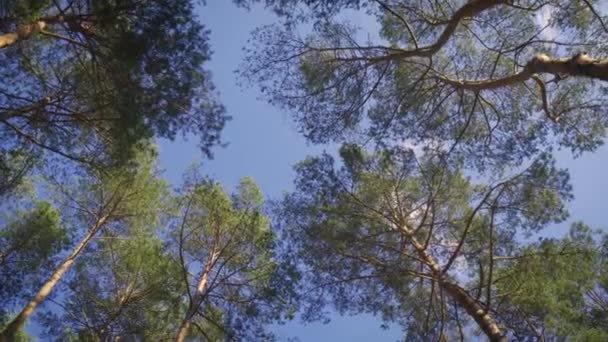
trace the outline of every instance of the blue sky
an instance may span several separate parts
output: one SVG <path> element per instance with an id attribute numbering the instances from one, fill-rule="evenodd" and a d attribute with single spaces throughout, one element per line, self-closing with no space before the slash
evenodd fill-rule
<path id="1" fill-rule="evenodd" d="M 223 140 L 229 143 L 227 147 L 215 149 L 213 160 L 205 159 L 196 145 L 196 137 L 189 140 L 179 139 L 172 141 L 163 140 L 159 141 L 161 166 L 165 171 L 163 176 L 175 186 L 180 183 L 185 169 L 193 163 L 203 162 L 203 169 L 206 174 L 222 184 L 228 189 L 232 189 L 242 177 L 252 176 L 269 199 L 277 198 L 283 193 L 292 189 L 293 165 L 308 155 L 321 153 L 326 147 L 310 146 L 298 133 L 286 114 L 258 99 L 256 89 L 248 89 L 237 86 L 236 70 L 243 59 L 242 47 L 246 45 L 252 30 L 258 26 L 270 24 L 276 21 L 276 17 L 270 12 L 257 7 L 249 11 L 237 7 L 227 0 L 208 0 L 206 6 L 200 7 L 198 13 L 205 26 L 211 30 L 212 60 L 205 66 L 213 73 L 213 81 L 229 114 L 233 118 L 222 133 Z M 296 337 L 302 342 L 313 341 L 395 341 L 399 339 L 400 330 L 387 331 L 380 328 L 380 321 L 372 316 L 340 317 L 335 315 L 329 325 L 320 323 L 303 325 L 298 320 L 273 328 L 281 341 Z M 33 321 L 28 323 L 27 331 L 36 337 L 41 331 L 39 325 Z"/>
<path id="2" fill-rule="evenodd" d="M 227 125 L 222 135 L 224 140 L 230 144 L 226 147 L 214 149 L 214 160 L 204 160 L 196 147 L 196 138 L 190 141 L 160 142 L 161 164 L 165 170 L 165 176 L 174 184 L 178 184 L 185 168 L 193 162 L 203 161 L 204 172 L 231 189 L 244 175 L 253 177 L 268 198 L 276 198 L 292 188 L 293 173 L 292 166 L 307 155 L 321 153 L 325 147 L 309 145 L 292 124 L 288 115 L 258 99 L 256 88 L 247 89 L 237 86 L 237 77 L 235 73 L 244 56 L 242 49 L 254 28 L 276 22 L 276 16 L 260 7 L 255 7 L 250 11 L 234 6 L 231 1 L 215 0 L 208 3 L 198 11 L 202 21 L 211 32 L 212 60 L 206 67 L 213 73 L 213 81 L 228 112 L 233 118 Z M 396 329 L 387 331 L 380 328 L 380 321 L 372 316 L 340 317 L 335 315 L 329 325 L 320 323 L 303 325 L 298 321 L 276 327 L 275 331 L 282 340 L 297 336 L 302 342 L 313 341 L 397 341 L 401 332 Z M 348 18 L 355 23 L 365 25 L 361 18 Z"/>
<path id="3" fill-rule="evenodd" d="M 273 23 L 277 20 L 273 14 L 257 6 L 250 11 L 236 8 L 229 0 L 211 0 L 198 11 L 202 21 L 211 31 L 211 42 L 214 53 L 207 67 L 213 74 L 213 80 L 219 90 L 221 98 L 233 120 L 229 122 L 222 136 L 230 145 L 215 150 L 215 159 L 203 162 L 205 172 L 231 189 L 242 176 L 252 176 L 261 187 L 267 197 L 275 198 L 292 188 L 293 171 L 292 166 L 309 154 L 316 154 L 322 151 L 323 147 L 308 145 L 291 123 L 288 115 L 258 99 L 256 89 L 247 89 L 238 87 L 235 71 L 243 59 L 242 47 L 246 44 L 252 30 L 256 27 Z M 545 234 L 556 236 L 563 234 L 572 220 L 583 220 L 595 228 L 602 228 L 608 215 L 604 197 L 608 190 L 608 179 L 605 175 L 608 157 L 608 148 L 602 148 L 598 152 L 573 160 L 567 152 L 558 153 L 560 166 L 570 168 L 576 198 L 571 205 L 571 219 L 568 223 L 548 228 Z M 394 341 L 399 339 L 401 333 L 396 329 L 387 331 L 380 329 L 380 321 L 372 316 L 363 315 L 354 317 L 334 317 L 329 325 L 318 324 L 302 325 L 298 321 L 275 329 L 282 338 L 297 337 L 302 341 Z M 161 142 L 161 162 L 166 171 L 166 177 L 176 185 L 179 181 L 183 171 L 190 163 L 203 160 L 193 141 Z M 349 18 L 352 23 L 365 27 L 370 27 L 364 16 Z"/>

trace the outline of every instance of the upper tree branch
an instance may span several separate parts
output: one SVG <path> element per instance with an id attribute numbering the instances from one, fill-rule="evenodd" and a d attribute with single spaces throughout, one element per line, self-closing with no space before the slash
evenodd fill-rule
<path id="1" fill-rule="evenodd" d="M 594 59 L 589 57 L 585 54 L 581 53 L 576 55 L 571 58 L 552 58 L 543 54 L 539 54 L 529 61 L 521 72 L 512 75 L 497 79 L 490 79 L 474 81 L 452 79 L 442 76 L 438 77 L 438 79 L 455 87 L 461 89 L 473 91 L 478 91 L 494 89 L 509 86 L 529 80 L 536 74 L 551 74 L 557 76 L 570 76 L 587 77 L 604 81 L 608 81 L 608 59 Z"/>
<path id="2" fill-rule="evenodd" d="M 375 0 L 383 9 L 399 19 L 407 30 L 414 45 L 417 50 L 419 47 L 418 41 L 414 32 L 411 26 L 408 22 L 404 17 L 400 15 L 383 2 L 378 0 Z"/>
<path id="3" fill-rule="evenodd" d="M 430 45 L 409 50 L 402 50 L 398 52 L 392 53 L 386 55 L 369 58 L 373 62 L 377 62 L 400 59 L 414 57 L 430 57 L 439 51 L 449 40 L 462 20 L 468 18 L 473 17 L 486 10 L 498 5 L 508 3 L 510 0 L 474 0 L 469 2 L 457 10 L 448 21 L 443 31 L 438 38 L 436 42 Z"/>

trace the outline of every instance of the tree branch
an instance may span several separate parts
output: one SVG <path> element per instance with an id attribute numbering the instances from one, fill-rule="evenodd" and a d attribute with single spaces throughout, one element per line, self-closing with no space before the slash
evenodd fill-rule
<path id="1" fill-rule="evenodd" d="M 536 75 L 544 73 L 562 77 L 563 75 L 572 76 L 585 77 L 604 81 L 608 81 L 608 59 L 594 59 L 589 57 L 584 53 L 580 53 L 570 58 L 552 58 L 543 54 L 539 54 L 529 61 L 521 72 L 512 75 L 497 79 L 491 79 L 474 81 L 453 79 L 443 76 L 436 77 L 441 81 L 457 88 L 472 91 L 478 91 L 495 89 L 510 86 L 527 81 Z"/>
<path id="2" fill-rule="evenodd" d="M 388 61 L 404 59 L 414 57 L 431 57 L 441 49 L 449 40 L 457 28 L 461 21 L 467 18 L 473 17 L 484 11 L 501 4 L 506 4 L 510 0 L 474 0 L 469 2 L 457 10 L 448 21 L 446 21 L 444 30 L 439 36 L 435 43 L 422 47 L 418 47 L 416 43 L 416 48 L 407 50 L 403 49 L 399 51 L 380 56 L 370 57 L 356 57 L 344 59 L 349 61 L 366 60 L 373 64 Z"/>

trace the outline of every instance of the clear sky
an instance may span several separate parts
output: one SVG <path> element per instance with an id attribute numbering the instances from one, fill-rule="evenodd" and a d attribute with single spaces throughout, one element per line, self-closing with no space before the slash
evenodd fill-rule
<path id="1" fill-rule="evenodd" d="M 252 176 L 261 187 L 268 198 L 275 198 L 292 188 L 293 171 L 291 166 L 309 154 L 316 154 L 322 151 L 323 147 L 308 145 L 291 123 L 288 115 L 258 99 L 256 89 L 244 89 L 237 86 L 235 71 L 243 59 L 242 47 L 246 44 L 252 30 L 256 27 L 273 23 L 277 19 L 273 14 L 259 7 L 254 8 L 250 11 L 237 8 L 229 0 L 211 0 L 198 11 L 202 21 L 211 31 L 211 42 L 214 53 L 207 67 L 213 74 L 213 80 L 221 94 L 221 98 L 233 120 L 229 122 L 223 134 L 224 140 L 229 143 L 228 147 L 215 149 L 215 159 L 204 162 L 204 171 L 231 189 L 242 176 Z M 608 179 L 605 174 L 608 161 L 608 148 L 603 148 L 598 152 L 573 160 L 567 152 L 559 153 L 559 165 L 570 168 L 576 197 L 571 206 L 572 220 L 583 220 L 594 227 L 602 229 L 608 216 L 608 210 L 604 197 L 608 192 Z M 304 325 L 294 322 L 275 330 L 284 340 L 288 337 L 297 337 L 302 341 L 394 341 L 399 339 L 400 333 L 398 329 L 386 331 L 381 329 L 379 319 L 366 315 L 353 317 L 334 317 L 329 325 L 317 324 Z M 182 171 L 191 163 L 202 159 L 195 146 L 195 139 L 189 142 L 161 142 L 161 161 L 167 176 L 175 185 L 180 181 Z M 560 235 L 569 227 L 568 223 L 549 228 L 544 232 L 549 235 Z M 363 27 L 370 27 L 363 15 L 348 20 Z"/>

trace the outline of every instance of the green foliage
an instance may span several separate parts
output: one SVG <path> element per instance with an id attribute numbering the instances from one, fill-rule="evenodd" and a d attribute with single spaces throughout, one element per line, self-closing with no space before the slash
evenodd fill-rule
<path id="1" fill-rule="evenodd" d="M 232 195 L 227 195 L 219 184 L 191 173 L 187 175 L 184 187 L 174 196 L 170 196 L 166 183 L 158 177 L 155 154 L 148 149 L 137 153 L 130 162 L 105 169 L 78 169 L 68 175 L 49 168 L 37 185 L 57 205 L 59 211 L 46 202 L 36 202 L 23 211 L 13 210 L 5 221 L 6 227 L 0 231 L 1 262 L 0 275 L 12 285 L 2 287 L 3 317 L 9 317 L 9 310 L 19 309 L 19 303 L 42 285 L 43 266 L 52 270 L 60 255 L 59 251 L 67 245 L 67 233 L 62 227 L 69 227 L 70 237 L 85 244 L 82 250 L 74 249 L 72 271 L 63 275 L 60 282 L 54 285 L 50 300 L 44 301 L 34 317 L 44 328 L 47 335 L 60 340 L 105 340 L 119 337 L 126 339 L 163 340 L 172 338 L 184 319 L 191 321 L 193 327 L 203 327 L 203 332 L 191 330 L 190 336 L 211 339 L 240 338 L 273 339 L 265 325 L 293 315 L 291 271 L 283 271 L 274 254 L 275 243 L 269 220 L 263 213 L 264 208 L 263 195 L 251 178 L 243 178 Z M 196 295 L 192 290 L 204 277 L 208 283 L 204 292 Z M 91 241 L 81 239 L 89 234 L 93 234 Z"/>
<path id="2" fill-rule="evenodd" d="M 8 0 L 4 1 L 0 7 L 0 12 L 3 18 L 18 18 L 24 21 L 30 21 L 35 19 L 41 16 L 45 9 L 51 4 L 51 0 Z"/>
<path id="3" fill-rule="evenodd" d="M 31 342 L 34 340 L 23 330 L 25 329 L 20 329 L 14 338 L 14 342 Z M 9 319 L 13 315 L 7 314 L 3 314 L 0 318 L 0 328 L 3 328 L 9 320 Z"/>
<path id="4" fill-rule="evenodd" d="M 2 338 L 12 339 L 14 334 L 39 307 L 58 286 L 72 266 L 74 261 L 79 260 L 100 234 L 121 234 L 128 235 L 135 231 L 151 231 L 158 222 L 161 197 L 165 189 L 165 183 L 158 178 L 154 163 L 156 157 L 146 149 L 138 154 L 132 162 L 102 171 L 98 169 L 78 170 L 70 177 L 64 177 L 60 174 L 53 175 L 49 173 L 40 186 L 56 202 L 61 210 L 61 221 L 69 227 L 76 241 L 69 255 L 53 266 L 47 265 L 48 270 L 53 270 L 52 276 L 29 287 L 27 306 L 21 310 L 17 318 L 8 325 L 9 330 L 3 331 Z M 54 228 L 53 222 L 59 219 L 57 212 L 49 212 L 49 205 L 40 207 L 41 214 L 37 212 L 35 224 L 28 222 L 33 229 Z M 36 253 L 47 252 L 45 241 L 41 241 L 40 252 L 37 245 L 28 246 Z M 23 229 L 17 229 L 13 232 L 25 242 L 30 241 L 28 236 L 23 236 Z M 18 282 L 25 278 L 16 273 Z M 37 262 L 38 258 L 29 261 Z M 17 308 L 24 307 L 22 303 Z"/>
<path id="5" fill-rule="evenodd" d="M 567 171 L 558 169 L 550 155 L 554 147 L 566 147 L 577 153 L 594 150 L 603 143 L 608 124 L 604 83 L 540 71 L 532 77 L 502 86 L 474 90 L 481 80 L 505 79 L 528 70 L 539 53 L 568 58 L 582 45 L 600 57 L 607 49 L 594 39 L 606 27 L 595 11 L 598 1 L 497 2 L 471 1 L 454 4 L 450 1 L 284 0 L 234 0 L 243 7 L 259 1 L 283 17 L 285 25 L 258 29 L 242 74 L 261 88 L 271 102 L 292 112 L 300 129 L 312 143 L 341 142 L 339 167 L 329 154 L 308 158 L 297 165 L 296 189 L 276 205 L 278 235 L 266 214 L 263 194 L 251 178 L 244 178 L 231 194 L 193 168 L 177 193 L 170 193 L 155 165 L 154 138 L 197 134 L 202 151 L 208 155 L 227 119 L 204 65 L 210 57 L 208 30 L 197 22 L 192 0 L 60 1 L 8 0 L 0 3 L 0 33 L 19 32 L 18 40 L 0 48 L 0 70 L 6 81 L 0 87 L 0 197 L 4 200 L 0 234 L 0 326 L 5 325 L 19 304 L 40 286 L 69 243 L 93 231 L 94 237 L 77 256 L 76 263 L 35 316 L 50 337 L 61 340 L 168 340 L 184 322 L 189 322 L 189 338 L 210 340 L 273 340 L 267 324 L 293 318 L 299 305 L 304 305 L 304 320 L 322 319 L 330 306 L 342 313 L 372 313 L 403 327 L 405 340 L 464 340 L 491 320 L 512 339 L 599 341 L 608 340 L 608 238 L 577 222 L 565 238 L 542 238 L 530 244 L 522 240 L 568 218 L 566 202 L 572 198 Z M 350 9 L 361 9 L 378 19 L 380 39 L 363 42 L 358 27 L 336 20 Z M 32 169 L 44 174 L 35 182 L 47 201 L 35 200 L 18 193 Z M 296 25 L 314 21 L 310 36 L 300 39 Z M 354 142 L 376 143 L 373 154 Z M 36 21 L 45 21 L 44 31 L 33 30 Z M 22 330 L 14 340 L 31 340 Z M 546 28 L 538 23 L 550 11 Z"/>
<path id="6" fill-rule="evenodd" d="M 89 253 L 81 258 L 75 267 L 75 273 L 66 282 L 62 292 L 63 304 L 60 309 L 55 307 L 39 315 L 39 321 L 46 329 L 48 334 L 64 341 L 71 336 L 76 336 L 81 340 L 111 340 L 117 337 L 132 339 L 155 340 L 163 340 L 172 337 L 174 324 L 179 318 L 179 299 L 177 295 L 181 290 L 179 267 L 163 252 L 162 243 L 149 232 L 133 231 L 128 235 L 113 235 L 108 233 L 101 237 Z"/>
<path id="7" fill-rule="evenodd" d="M 607 105 L 604 94 L 606 86 L 600 74 L 595 81 L 574 75 L 565 80 L 561 74 L 540 72 L 537 80 L 511 76 L 525 74 L 527 65 L 537 54 L 546 54 L 551 58 L 569 59 L 582 49 L 595 58 L 603 58 L 607 48 L 593 37 L 605 32 L 604 22 L 605 10 L 599 3 L 550 0 L 539 6 L 531 1 L 521 3 L 468 1 L 455 3 L 445 0 L 432 2 L 395 0 L 375 1 L 270 1 L 261 1 L 284 16 L 285 25 L 268 26 L 255 32 L 241 75 L 260 89 L 268 101 L 291 113 L 299 128 L 311 143 L 374 141 L 380 145 L 396 146 L 406 140 L 420 146 L 439 143 L 454 158 L 479 171 L 500 169 L 506 165 L 517 166 L 559 146 L 571 149 L 575 154 L 594 150 L 604 142 L 608 120 L 603 110 Z M 364 26 L 378 31 L 367 32 L 347 22 L 354 8 L 378 24 Z M 466 87 L 493 80 L 507 80 L 508 84 L 480 89 Z M 543 96 L 537 82 L 543 83 L 548 110 L 543 108 Z M 311 21 L 315 23 L 311 29 L 299 30 Z M 549 118 L 554 115 L 560 116 L 557 123 Z M 310 32 L 302 38 L 302 31 Z"/>
<path id="8" fill-rule="evenodd" d="M 92 169 L 76 172 L 64 177 L 51 176 L 51 170 L 46 170 L 49 177 L 48 189 L 58 203 L 62 204 L 63 213 L 70 216 L 71 223 L 81 231 L 87 230 L 100 215 L 108 215 L 108 223 L 117 222 L 116 230 L 121 231 L 125 229 L 151 229 L 158 224 L 159 213 L 163 208 L 163 200 L 168 193 L 167 183 L 159 177 L 160 172 L 156 165 L 156 154 L 149 152 L 151 148 L 138 152 L 129 163 L 102 170 Z"/>
<path id="9" fill-rule="evenodd" d="M 0 198 L 9 195 L 17 189 L 25 180 L 25 175 L 32 169 L 35 164 L 35 160 L 36 156 L 30 153 L 20 150 L 13 150 L 6 153 L 0 151 Z"/>
<path id="10" fill-rule="evenodd" d="M 4 143 L 2 155 L 18 152 L 39 155 L 43 152 L 48 156 L 62 158 L 60 165 L 65 167 L 65 158 L 92 166 L 105 166 L 127 161 L 147 146 L 145 141 L 154 137 L 174 138 L 177 134 L 196 135 L 203 152 L 210 154 L 210 148 L 219 142 L 219 133 L 228 118 L 218 101 L 208 72 L 202 66 L 209 58 L 208 33 L 196 19 L 192 2 L 188 0 L 118 1 L 78 1 L 69 2 L 47 1 L 6 1 L 2 3 L 3 18 L 0 31 L 9 33 L 40 19 L 46 23 L 44 31 L 5 47 L 0 52 L 1 74 L 9 81 L 0 86 L 0 137 Z"/>
<path id="11" fill-rule="evenodd" d="M 297 166 L 296 190 L 285 197 L 277 215 L 281 222 L 282 236 L 291 247 L 287 252 L 288 257 L 297 259 L 303 272 L 302 295 L 307 306 L 304 317 L 311 320 L 323 318 L 323 308 L 330 304 L 341 313 L 372 313 L 380 315 L 387 323 L 401 324 L 407 333 L 406 339 L 432 340 L 442 335 L 458 338 L 458 325 L 470 320 L 462 302 L 446 294 L 440 296 L 439 283 L 452 282 L 471 289 L 469 293 L 483 303 L 496 300 L 494 292 L 486 293 L 486 283 L 498 278 L 498 273 L 488 265 L 493 255 L 511 255 L 517 243 L 513 236 L 519 231 L 537 231 L 549 223 L 562 221 L 566 216 L 564 202 L 570 198 L 567 173 L 556 168 L 550 159 L 542 158 L 523 170 L 489 186 L 475 185 L 456 168 L 443 163 L 441 156 L 428 154 L 422 157 L 403 149 L 385 150 L 370 154 L 353 144 L 341 148 L 342 168 L 335 168 L 333 158 L 327 155 L 307 159 Z M 444 270 L 445 276 L 439 276 L 428 259 L 419 253 L 427 253 Z"/>
<path id="12" fill-rule="evenodd" d="M 516 337 L 543 335 L 547 338 L 570 338 L 583 341 L 593 341 L 608 332 L 602 318 L 595 320 L 591 317 L 601 312 L 606 313 L 605 307 L 597 306 L 603 300 L 600 279 L 605 278 L 598 242 L 598 236 L 587 226 L 581 223 L 575 223 L 566 237 L 562 239 L 545 239 L 522 248 L 513 259 L 507 262 L 498 273 L 498 278 L 504 279 L 497 286 L 498 295 L 503 298 L 501 305 L 511 318 L 504 323 Z"/>
<path id="13" fill-rule="evenodd" d="M 32 209 L 24 213 L 14 213 L 17 218 L 7 224 L 7 225 L 2 231 L 1 237 L 7 248 L 3 248 L 4 252 L 2 261 L 7 262 L 11 252 L 18 250 L 27 253 L 35 253 L 28 258 L 30 262 L 49 256 L 55 248 L 54 243 L 64 244 L 67 242 L 65 232 L 60 225 L 60 219 L 58 211 L 47 202 L 35 202 Z M 22 264 L 21 266 L 28 268 L 29 264 Z"/>
<path id="14" fill-rule="evenodd" d="M 199 177 L 193 169 L 186 177 L 185 183 L 176 199 L 177 215 L 172 219 L 173 235 L 172 251 L 183 268 L 182 280 L 188 289 L 188 295 L 181 293 L 187 307 L 186 312 L 194 312 L 194 316 L 184 318 L 194 322 L 190 334 L 209 340 L 251 338 L 264 340 L 272 336 L 263 326 L 275 320 L 279 320 L 288 307 L 290 286 L 289 279 L 278 277 L 278 265 L 273 256 L 274 234 L 271 230 L 269 220 L 263 213 L 263 198 L 259 189 L 250 177 L 242 179 L 234 193 L 229 197 L 218 183 Z M 202 282 L 206 282 L 205 288 L 200 293 L 195 290 Z M 203 327 L 200 331 L 196 326 Z"/>
<path id="15" fill-rule="evenodd" d="M 606 291 L 597 275 L 606 273 L 596 252 L 590 253 L 597 245 L 586 230 L 576 225 L 569 237 L 527 244 L 522 240 L 540 232 L 545 226 L 567 220 L 566 202 L 572 198 L 567 171 L 557 169 L 550 155 L 557 148 L 566 147 L 576 155 L 594 150 L 605 141 L 607 123 L 604 73 L 580 75 L 575 72 L 534 69 L 543 58 L 572 65 L 581 47 L 604 64 L 606 47 L 595 38 L 606 32 L 604 7 L 597 1 L 577 2 L 554 0 L 544 2 L 474 1 L 275 1 L 261 1 L 284 17 L 284 25 L 268 26 L 255 31 L 241 75 L 260 88 L 267 101 L 289 112 L 309 142 L 321 144 L 331 142 L 345 143 L 340 152 L 342 168 L 335 168 L 329 155 L 306 159 L 297 166 L 296 191 L 286 196 L 277 214 L 282 224 L 287 253 L 293 253 L 311 291 L 305 296 L 309 306 L 305 318 L 316 319 L 328 303 L 342 312 L 380 314 L 387 321 L 403 324 L 411 340 L 462 340 L 476 312 L 486 313 L 513 338 L 560 338 L 602 340 Z M 379 38 L 348 23 L 352 9 L 360 9 L 377 21 Z M 459 285 L 461 291 L 445 300 L 446 283 Z M 373 145 L 376 151 L 369 155 L 355 144 Z M 315 23 L 302 38 L 303 24 Z M 572 257 L 561 249 L 586 252 Z M 519 259 L 528 253 L 539 253 L 537 257 Z M 403 151 L 408 144 L 417 152 Z"/>

